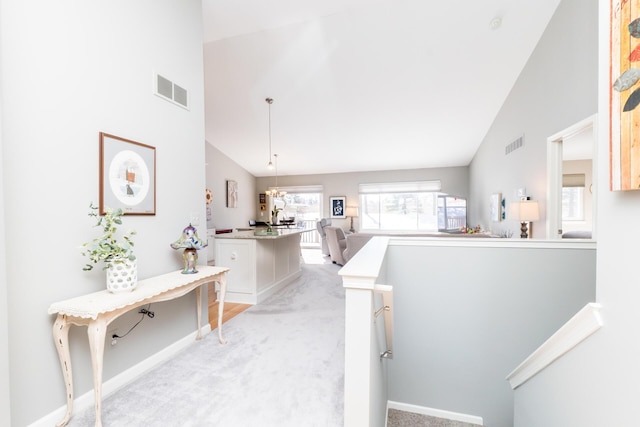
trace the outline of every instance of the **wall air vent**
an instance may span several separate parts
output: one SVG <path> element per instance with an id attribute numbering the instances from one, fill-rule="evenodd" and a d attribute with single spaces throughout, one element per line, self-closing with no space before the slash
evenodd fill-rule
<path id="1" fill-rule="evenodd" d="M 182 87 L 168 79 L 158 74 L 154 74 L 154 93 L 158 96 L 188 110 L 188 91 Z"/>
<path id="2" fill-rule="evenodd" d="M 506 146 L 505 149 L 505 155 L 507 155 L 518 149 L 523 147 L 524 145 L 524 136 L 521 136 L 511 143 Z"/>

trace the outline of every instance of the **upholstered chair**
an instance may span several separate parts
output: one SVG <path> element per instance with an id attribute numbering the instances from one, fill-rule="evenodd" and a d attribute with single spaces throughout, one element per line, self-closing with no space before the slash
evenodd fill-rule
<path id="1" fill-rule="evenodd" d="M 347 242 L 346 237 L 343 230 L 338 227 L 328 226 L 324 228 L 325 232 L 330 255 L 332 262 L 339 265 L 344 265 L 346 262 L 344 258 L 343 253 L 346 249 Z"/>
<path id="2" fill-rule="evenodd" d="M 346 248 L 343 252 L 343 259 L 347 262 L 361 249 L 365 246 L 374 235 L 373 234 L 359 233 L 352 233 L 346 235 Z"/>
<path id="3" fill-rule="evenodd" d="M 330 254 L 326 238 L 325 227 L 327 226 L 331 226 L 331 219 L 323 218 L 316 223 L 317 229 L 320 236 L 321 242 L 321 250 L 323 255 L 329 256 Z"/>

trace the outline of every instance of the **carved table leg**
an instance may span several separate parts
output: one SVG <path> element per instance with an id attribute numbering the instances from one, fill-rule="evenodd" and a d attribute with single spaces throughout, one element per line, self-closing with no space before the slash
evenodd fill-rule
<path id="1" fill-rule="evenodd" d="M 91 321 L 87 330 L 91 354 L 93 373 L 94 388 L 95 408 L 95 427 L 102 427 L 101 416 L 101 399 L 102 379 L 103 369 L 104 347 L 107 324 L 105 320 L 98 317 L 98 319 Z"/>
<path id="2" fill-rule="evenodd" d="M 220 275 L 220 277 L 217 281 L 219 282 L 220 286 L 219 303 L 218 310 L 218 330 L 219 342 L 222 344 L 226 344 L 226 340 L 223 338 L 222 333 L 223 318 L 224 302 L 226 291 L 226 285 L 227 287 L 226 278 L 226 271 Z"/>
<path id="3" fill-rule="evenodd" d="M 198 286 L 195 291 L 196 291 L 196 300 L 197 322 L 197 331 L 196 340 L 200 340 L 202 338 L 201 331 L 201 290 L 202 286 Z"/>
<path id="4" fill-rule="evenodd" d="M 68 334 L 71 324 L 67 323 L 66 316 L 58 314 L 53 326 L 53 335 L 63 374 L 66 390 L 67 409 L 64 418 L 56 424 L 56 427 L 61 427 L 66 425 L 70 419 L 73 407 L 73 390 L 72 371 L 68 341 Z"/>

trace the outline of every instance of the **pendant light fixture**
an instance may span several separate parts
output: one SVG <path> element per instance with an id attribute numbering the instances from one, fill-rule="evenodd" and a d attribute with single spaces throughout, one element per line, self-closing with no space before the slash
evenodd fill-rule
<path id="1" fill-rule="evenodd" d="M 271 98 L 266 98 L 265 100 L 268 104 L 268 109 L 269 141 L 269 159 L 268 166 L 267 164 L 268 169 L 273 169 L 274 167 L 273 163 L 272 162 L 272 152 L 271 131 L 271 104 L 273 103 L 273 99 Z"/>
<path id="2" fill-rule="evenodd" d="M 266 103 L 267 101 L 269 114 L 268 113 L 269 133 L 269 162 L 267 166 L 269 169 L 273 169 L 275 164 L 275 187 L 270 190 L 266 190 L 265 192 L 267 196 L 271 196 L 275 198 L 279 198 L 283 197 L 287 193 L 284 191 L 280 191 L 278 187 L 278 173 L 277 164 L 278 154 L 272 154 L 271 124 L 271 105 L 273 102 L 273 98 L 265 98 Z M 272 162 L 272 158 L 275 160 Z"/>
<path id="3" fill-rule="evenodd" d="M 277 168 L 278 162 L 277 163 L 278 158 L 278 154 L 273 154 L 274 161 L 275 165 L 275 186 L 273 189 L 267 190 L 265 192 L 267 196 L 271 196 L 275 198 L 280 198 L 285 196 L 286 195 L 286 191 L 280 191 L 278 187 L 278 166 Z"/>

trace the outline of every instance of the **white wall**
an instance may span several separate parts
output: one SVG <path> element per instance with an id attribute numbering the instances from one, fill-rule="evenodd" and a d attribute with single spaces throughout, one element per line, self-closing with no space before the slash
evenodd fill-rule
<path id="1" fill-rule="evenodd" d="M 231 159 L 210 144 L 206 142 L 206 184 L 213 194 L 213 201 L 209 206 L 211 213 L 211 219 L 207 221 L 207 228 L 226 229 L 242 227 L 247 227 L 249 219 L 256 219 L 256 208 L 258 201 L 258 192 L 256 188 L 256 178 Z M 226 180 L 235 180 L 238 184 L 238 200 L 236 208 L 227 208 L 226 203 Z"/>
<path id="2" fill-rule="evenodd" d="M 4 209 L 0 209 L 0 255 L 0 292 L 0 379 L 0 420 L 0 425 L 10 425 L 10 393 L 9 346 L 8 326 L 7 287 L 6 264 L 4 255 L 6 251 Z M 2 103 L 0 103 L 0 164 L 3 164 L 2 134 Z M 4 201 L 4 183 L 3 174 L 0 172 L 0 200 Z M 2 100 L 1 89 L 2 77 L 0 73 L 0 100 Z M 2 57 L 1 42 L 0 44 L 0 58 Z"/>
<path id="3" fill-rule="evenodd" d="M 98 132 L 104 131 L 156 147 L 156 216 L 126 216 L 123 227 L 137 229 L 136 244 L 140 279 L 181 268 L 181 255 L 169 247 L 189 221 L 191 212 L 199 212 L 204 219 L 204 118 L 201 2 L 196 0 L 85 1 L 73 0 L 64 2 L 0 0 L 0 19 L 2 95 L 2 171 L 4 175 L 2 202 L 7 246 L 6 267 L 12 425 L 26 425 L 65 404 L 63 379 L 51 333 L 53 317 L 46 313 L 50 303 L 105 288 L 102 270 L 86 273 L 81 270 L 86 259 L 80 256 L 79 246 L 98 232 L 87 215 L 89 202 L 98 200 Z M 146 319 L 132 334 L 105 352 L 105 381 L 195 330 L 194 295 L 154 306 L 155 319 Z M 93 388 L 85 328 L 72 328 L 71 339 L 75 395 L 81 395 Z M 152 73 L 156 70 L 189 90 L 191 107 L 188 111 L 152 95 Z M 115 325 L 125 332 L 140 316 L 134 313 L 116 320 Z"/>
<path id="4" fill-rule="evenodd" d="M 546 238 L 546 162 L 547 138 L 594 114 L 597 108 L 596 88 L 598 75 L 597 70 L 597 0 L 562 0 L 553 17 L 477 152 L 470 166 L 470 182 L 471 200 L 469 213 L 471 224 L 476 222 L 498 234 L 503 230 L 512 230 L 517 236 L 519 228 L 517 221 L 491 222 L 489 215 L 489 201 L 492 193 L 501 192 L 506 200 L 507 209 L 510 202 L 518 199 L 516 190 L 526 187 L 527 194 L 540 203 L 541 219 L 533 224 L 533 238 Z M 505 146 L 524 134 L 524 147 L 505 156 Z"/>
<path id="5" fill-rule="evenodd" d="M 607 179 L 600 179 L 597 185 L 598 196 L 597 209 L 598 247 L 597 270 L 597 302 L 602 303 L 603 328 L 515 392 L 515 418 L 517 427 L 541 426 L 556 427 L 571 425 L 589 426 L 638 426 L 637 402 L 640 371 L 637 364 L 640 359 L 640 311 L 637 306 L 640 299 L 640 279 L 637 270 L 638 256 L 637 243 L 640 238 L 640 230 L 637 226 L 640 191 L 610 192 Z M 608 177 L 609 147 L 608 135 L 609 125 L 609 73 L 609 0 L 599 0 L 599 39 L 598 120 L 599 132 L 597 156 L 601 169 L 600 176 Z"/>

